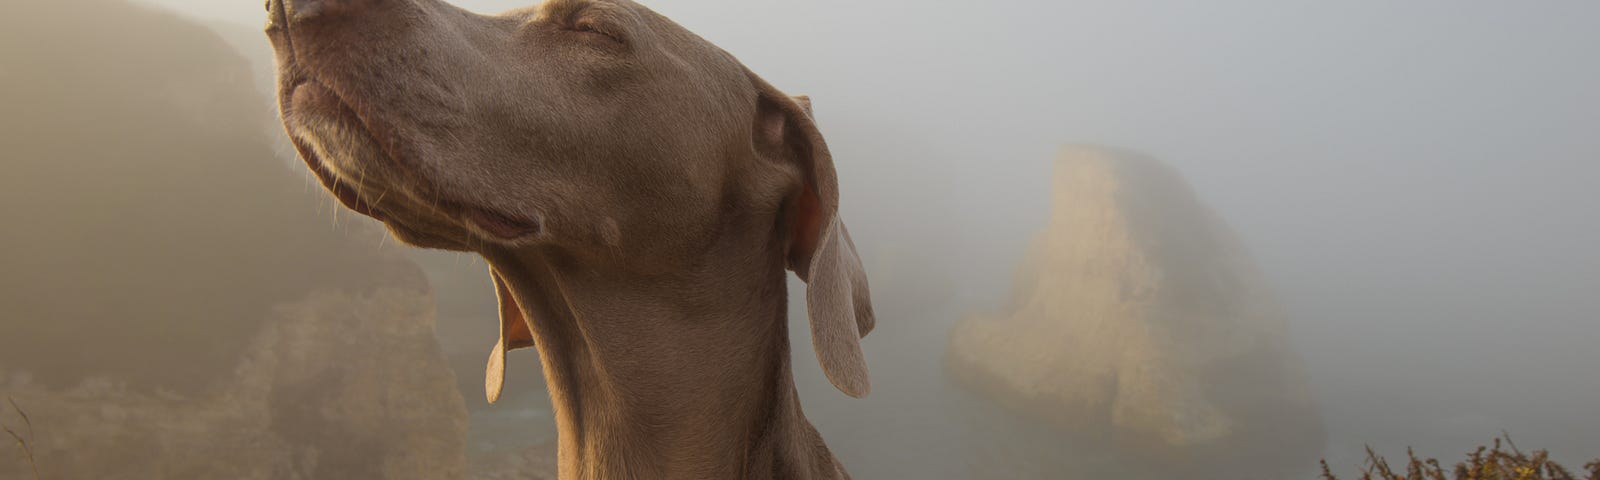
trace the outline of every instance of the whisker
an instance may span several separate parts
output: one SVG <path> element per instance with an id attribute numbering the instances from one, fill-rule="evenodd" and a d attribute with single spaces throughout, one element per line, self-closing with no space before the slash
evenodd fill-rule
<path id="1" fill-rule="evenodd" d="M 339 212 L 339 206 L 336 194 L 329 197 L 331 209 L 332 227 L 335 231 L 339 231 L 339 220 L 338 216 Z M 336 189 L 341 187 L 337 186 L 333 187 Z"/>
<path id="2" fill-rule="evenodd" d="M 362 197 L 362 189 L 366 186 L 365 178 L 367 169 L 365 165 L 358 165 L 358 179 L 355 186 L 358 199 Z"/>

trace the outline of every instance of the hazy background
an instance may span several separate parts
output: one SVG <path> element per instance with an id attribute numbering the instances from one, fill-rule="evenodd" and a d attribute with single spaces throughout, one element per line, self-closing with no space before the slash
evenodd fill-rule
<path id="1" fill-rule="evenodd" d="M 1413 444 L 1421 453 L 1453 459 L 1503 430 L 1570 463 L 1600 452 L 1600 209 L 1600 2 L 1581 1 L 1510 2 L 1412 1 L 1019 2 L 663 1 L 645 3 L 736 55 L 780 89 L 811 96 L 839 165 L 846 215 L 872 273 L 881 317 L 879 331 L 865 342 L 879 394 L 866 401 L 849 400 L 819 382 L 807 348 L 796 351 L 807 411 L 859 478 L 892 478 L 913 464 L 871 461 L 877 454 L 915 464 L 953 446 L 933 441 L 917 452 L 881 444 L 903 441 L 922 419 L 895 385 L 899 367 L 937 361 L 947 327 L 962 315 L 999 305 L 1028 238 L 1044 224 L 1053 152 L 1063 143 L 1088 142 L 1139 149 L 1174 165 L 1243 238 L 1290 310 L 1292 338 L 1305 360 L 1330 433 L 1329 462 L 1355 466 L 1363 443 L 1391 452 Z M 547 425 L 531 407 L 547 401 L 526 386 L 491 410 L 476 395 L 483 353 L 494 339 L 493 306 L 480 264 L 455 255 L 418 255 L 439 290 L 442 340 L 447 352 L 462 352 L 458 372 L 479 432 L 505 428 L 507 438 Z M 147 0 L 205 21 L 267 72 L 261 1 Z M 485 14 L 531 3 L 526 1 L 456 1 Z M 523 356 L 511 384 L 539 384 L 530 354 Z M 531 443 L 552 433 L 527 432 Z"/>

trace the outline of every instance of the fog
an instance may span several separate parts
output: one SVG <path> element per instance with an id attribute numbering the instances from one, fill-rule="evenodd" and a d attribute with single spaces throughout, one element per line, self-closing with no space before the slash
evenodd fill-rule
<path id="1" fill-rule="evenodd" d="M 796 367 L 808 415 L 858 479 L 935 476 L 952 468 L 972 425 L 947 427 L 951 392 L 938 373 L 947 333 L 957 319 L 1002 305 L 1030 238 L 1042 229 L 1050 207 L 1050 167 L 1061 145 L 1087 143 L 1136 149 L 1175 167 L 1240 237 L 1288 311 L 1290 342 L 1303 361 L 1329 437 L 1324 455 L 1333 466 L 1359 467 L 1365 445 L 1397 455 L 1407 446 L 1451 462 L 1504 430 L 1523 447 L 1548 448 L 1557 460 L 1579 465 L 1600 451 L 1600 217 L 1600 27 L 1600 3 L 1575 0 L 1540 2 L 1229 1 L 1195 2 L 661 1 L 645 3 L 727 50 L 780 89 L 810 96 L 839 168 L 844 212 L 872 277 L 880 326 L 864 343 L 874 375 L 874 397 L 854 401 L 829 388 L 810 358 L 808 338 L 796 338 Z M 480 263 L 462 255 L 411 253 L 431 276 L 439 305 L 439 335 L 472 412 L 474 445 L 497 449 L 525 434 L 530 447 L 554 436 L 530 352 L 520 352 L 512 392 L 496 407 L 481 405 L 481 357 L 495 336 L 493 296 Z M 254 64 L 256 101 L 268 106 L 270 68 L 260 1 L 141 0 L 205 23 Z M 522 1 L 461 0 L 456 4 L 485 14 L 527 5 Z M 240 115 L 267 135 L 282 135 L 256 116 Z M 0 65 L 0 79 L 38 65 Z M 279 144 L 277 162 L 295 169 L 291 152 Z M 78 298 L 91 304 L 104 293 L 90 290 Z M 305 212 L 325 221 L 332 214 L 325 208 Z"/>

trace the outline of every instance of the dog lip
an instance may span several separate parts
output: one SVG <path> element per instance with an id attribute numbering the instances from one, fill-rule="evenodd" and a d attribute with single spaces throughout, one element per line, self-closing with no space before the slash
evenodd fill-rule
<path id="1" fill-rule="evenodd" d="M 385 157 L 385 164 L 399 172 L 410 173 L 394 154 L 396 150 L 389 147 L 370 121 L 336 89 L 298 68 L 281 71 L 280 109 L 289 114 L 281 116 L 286 126 L 305 125 L 306 119 L 301 116 L 307 114 L 292 107 L 296 93 L 301 89 L 315 89 L 340 105 L 354 125 L 369 136 L 375 145 L 377 154 Z M 293 143 L 308 167 L 342 204 L 354 211 L 381 221 L 387 221 L 388 217 L 375 202 L 360 197 L 357 188 L 339 176 L 313 149 L 291 135 Z M 413 182 L 413 188 L 426 188 L 427 184 Z"/>
<path id="2" fill-rule="evenodd" d="M 354 211 L 381 221 L 386 220 L 386 215 L 373 204 L 360 197 L 355 187 L 338 177 L 313 148 L 291 135 L 291 142 L 308 168 L 326 189 L 330 191 L 339 202 Z M 285 99 L 281 108 L 289 112 L 290 98 L 299 88 L 315 84 L 301 75 L 287 81 L 283 90 Z M 288 115 L 284 120 L 286 125 L 300 121 Z"/>
<path id="3" fill-rule="evenodd" d="M 346 109 L 365 132 L 377 143 L 378 150 L 396 168 L 407 173 L 404 165 L 370 120 L 337 89 L 307 70 L 299 61 L 291 43 L 287 44 L 287 50 L 279 65 L 279 90 L 280 114 L 286 125 L 301 120 L 292 115 L 281 115 L 292 111 L 290 107 L 295 92 L 301 88 L 320 88 Z M 474 207 L 442 198 L 436 191 L 432 195 L 437 208 L 442 206 L 445 214 L 454 211 L 457 218 L 463 219 L 487 233 L 502 240 L 517 240 L 540 234 L 543 229 L 538 221 L 521 219 L 486 208 Z M 345 206 L 356 212 L 386 223 L 391 219 L 384 212 L 358 195 L 356 189 L 333 172 L 309 145 L 291 135 L 291 141 L 308 167 L 325 187 Z M 267 34 L 286 43 L 292 41 L 285 25 L 281 25 L 283 12 L 281 5 L 268 25 Z M 416 187 L 432 190 L 425 181 Z"/>
<path id="4" fill-rule="evenodd" d="M 439 213 L 465 220 L 491 236 L 501 240 L 515 240 L 522 239 L 541 233 L 543 229 L 538 222 L 499 212 L 490 208 L 474 206 L 436 193 L 431 195 Z M 356 189 L 333 172 L 309 145 L 298 139 L 292 140 L 307 165 L 324 185 L 342 204 L 354 211 L 381 221 L 388 222 L 388 216 L 374 204 L 359 196 Z M 370 123 L 362 116 L 337 92 L 309 75 L 296 75 L 283 81 L 284 108 L 288 109 L 296 91 L 302 88 L 313 88 L 323 90 L 346 109 L 356 123 L 379 144 L 378 154 L 386 157 L 386 163 L 404 173 L 405 169 L 389 150 L 381 147 L 383 142 L 370 127 Z M 304 121 L 296 115 L 287 115 L 284 119 L 287 124 L 300 123 Z M 423 184 L 414 184 L 412 188 L 423 187 Z M 424 179 L 412 177 L 420 182 Z"/>
<path id="5" fill-rule="evenodd" d="M 339 202 L 354 211 L 381 221 L 386 221 L 386 215 L 375 207 L 359 197 L 355 188 L 341 180 L 329 170 L 312 149 L 307 147 L 299 139 L 292 142 L 309 168 L 326 189 L 330 191 Z"/>
<path id="6" fill-rule="evenodd" d="M 294 49 L 291 36 L 288 31 L 286 8 L 281 0 L 268 0 L 266 4 L 268 12 L 268 21 L 265 32 L 281 55 L 278 67 L 279 83 L 279 109 L 286 126 L 293 120 L 286 113 L 291 111 L 290 104 L 295 91 L 308 85 L 314 85 L 325 89 L 339 101 L 344 102 L 337 92 L 322 85 L 304 71 Z M 307 166 L 318 180 L 341 204 L 358 213 L 382 221 L 387 221 L 387 216 L 374 205 L 361 198 L 354 187 L 338 178 L 310 146 L 290 135 L 291 143 Z M 365 123 L 363 118 L 351 109 L 359 122 Z"/>

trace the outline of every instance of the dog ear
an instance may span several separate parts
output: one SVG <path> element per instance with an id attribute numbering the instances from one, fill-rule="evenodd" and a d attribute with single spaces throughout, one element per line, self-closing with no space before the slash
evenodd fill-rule
<path id="1" fill-rule="evenodd" d="M 499 304 L 500 330 L 500 339 L 492 349 L 486 369 L 485 388 L 488 403 L 493 404 L 497 402 L 503 391 L 506 355 L 508 351 L 535 346 L 529 325 L 502 276 L 491 268 L 491 275 L 496 287 Z"/>
<path id="2" fill-rule="evenodd" d="M 869 374 L 859 340 L 873 329 L 875 321 L 867 279 L 859 256 L 844 224 L 838 217 L 838 184 L 830 152 L 812 117 L 810 100 L 806 97 L 789 97 L 752 75 L 760 93 L 756 129 L 758 151 L 794 164 L 801 180 L 784 200 L 781 231 L 786 250 L 788 267 L 807 283 L 807 305 L 814 346 L 825 375 L 836 388 L 853 397 L 865 397 L 870 391 Z"/>

